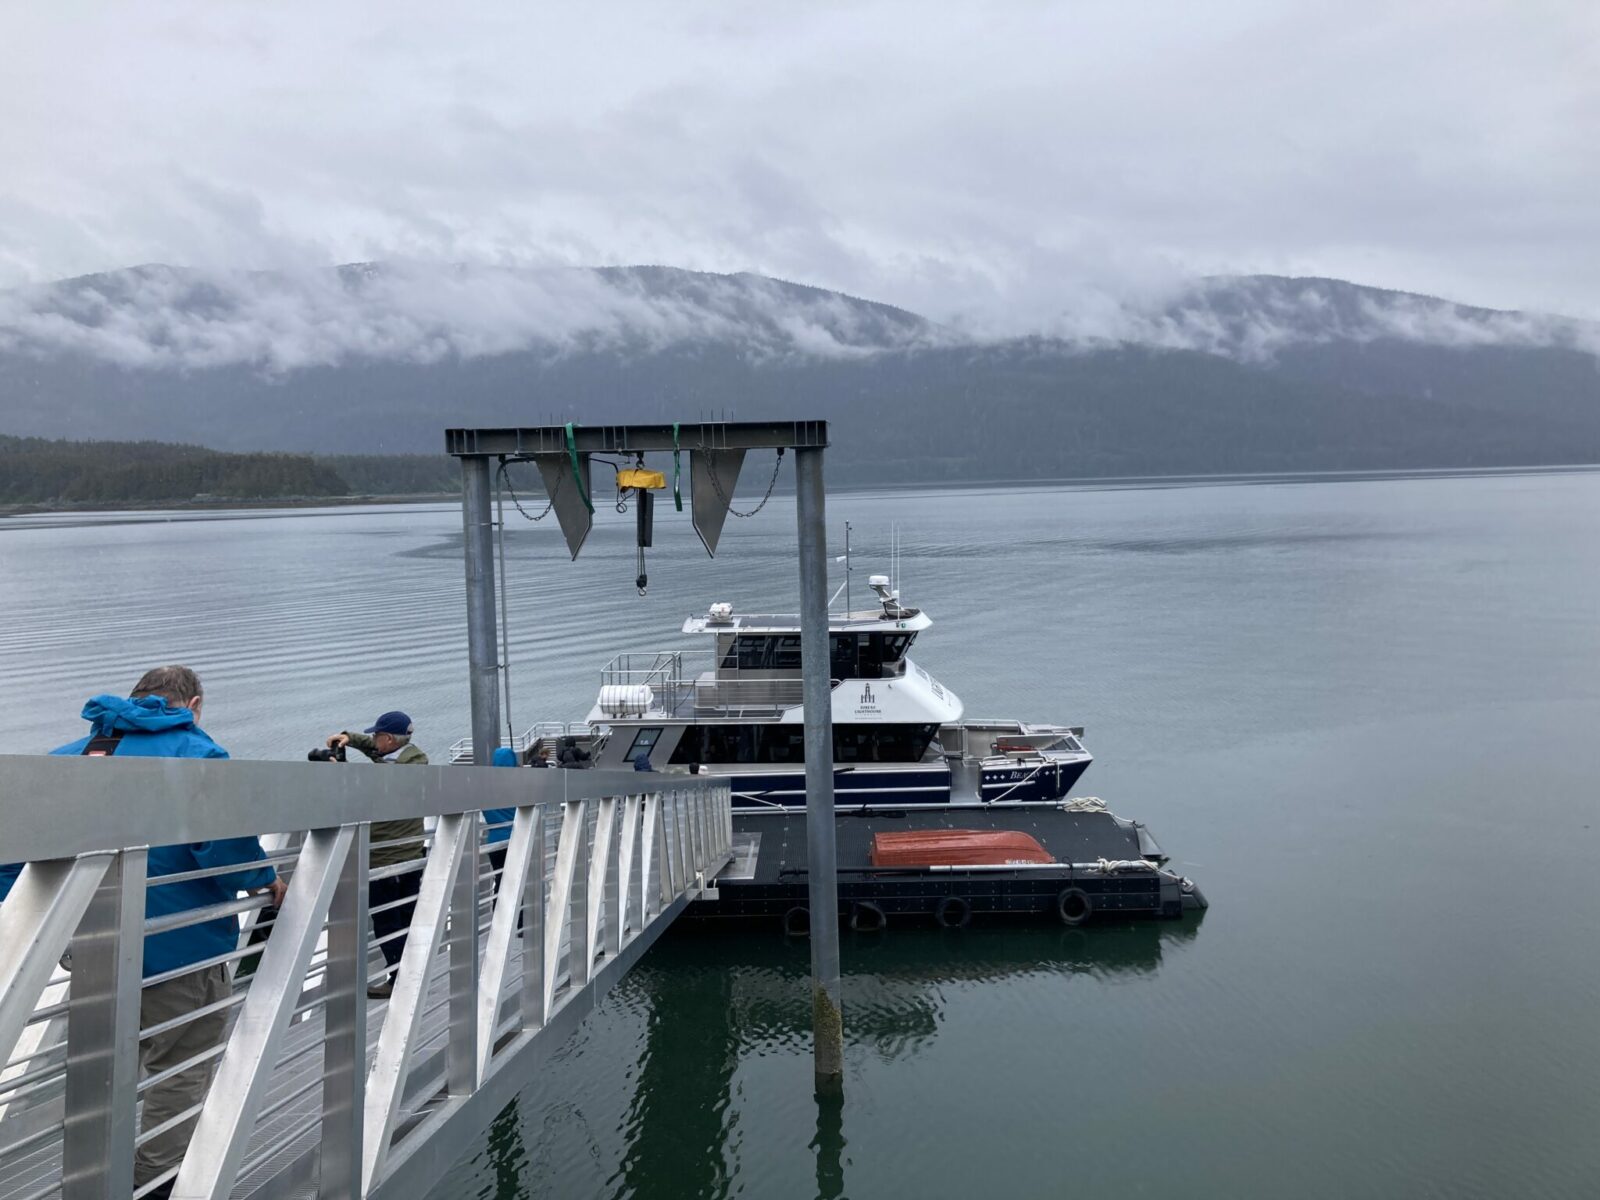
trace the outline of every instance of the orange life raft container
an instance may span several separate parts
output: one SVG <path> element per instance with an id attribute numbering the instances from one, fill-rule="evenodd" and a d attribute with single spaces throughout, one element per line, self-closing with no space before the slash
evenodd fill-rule
<path id="1" fill-rule="evenodd" d="M 1056 861 L 1031 835 L 1015 831 L 932 830 L 900 833 L 876 833 L 871 841 L 870 860 L 873 867 L 924 867 L 1052 863 Z"/>

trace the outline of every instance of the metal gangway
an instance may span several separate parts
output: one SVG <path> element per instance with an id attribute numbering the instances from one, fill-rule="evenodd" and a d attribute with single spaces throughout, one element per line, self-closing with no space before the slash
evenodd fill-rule
<path id="1" fill-rule="evenodd" d="M 297 763 L 0 756 L 0 858 L 28 861 L 0 912 L 0 1199 L 127 1200 L 174 1183 L 174 1197 L 425 1197 L 596 1004 L 730 858 L 730 790 L 712 778 L 593 770 L 341 766 Z M 200 1101 L 167 1124 L 193 1123 L 181 1166 L 134 1188 L 134 1147 L 163 1130 L 141 1129 L 140 1096 L 161 1078 L 140 1076 L 141 987 L 143 937 L 218 915 L 240 918 L 239 948 L 184 971 L 224 965 L 233 973 L 232 995 L 210 1007 L 230 1013 L 222 1041 L 162 1075 L 208 1061 L 215 1071 Z M 264 895 L 146 921 L 146 884 L 202 875 L 146 877 L 147 848 L 258 834 L 289 890 L 274 918 L 263 919 Z M 388 975 L 368 928 L 370 880 L 421 866 L 422 879 L 390 998 L 370 1001 L 367 987 Z M 424 858 L 395 866 L 370 869 L 371 822 L 427 817 Z M 515 809 L 509 839 L 487 847 L 484 809 Z"/>

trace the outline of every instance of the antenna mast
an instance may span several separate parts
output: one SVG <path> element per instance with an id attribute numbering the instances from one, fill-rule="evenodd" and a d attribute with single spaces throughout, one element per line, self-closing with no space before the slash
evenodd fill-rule
<path id="1" fill-rule="evenodd" d="M 850 577 L 851 573 L 850 542 L 851 524 L 847 521 L 845 525 L 845 564 L 846 572 L 845 589 L 846 605 L 845 611 L 848 615 L 852 610 L 850 600 Z"/>

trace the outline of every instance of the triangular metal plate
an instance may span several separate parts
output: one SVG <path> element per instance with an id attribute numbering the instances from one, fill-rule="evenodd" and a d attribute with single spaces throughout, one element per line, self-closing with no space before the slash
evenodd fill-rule
<path id="1" fill-rule="evenodd" d="M 742 449 L 697 449 L 690 452 L 691 500 L 693 526 L 711 556 L 714 557 L 746 452 Z"/>
<path id="2" fill-rule="evenodd" d="M 570 455 L 564 454 L 540 454 L 535 460 L 571 554 L 575 560 L 592 527 L 593 516 L 583 497 L 593 495 L 590 485 L 590 463 L 588 454 L 579 454 L 579 477 L 582 482 L 582 490 L 574 486 Z"/>

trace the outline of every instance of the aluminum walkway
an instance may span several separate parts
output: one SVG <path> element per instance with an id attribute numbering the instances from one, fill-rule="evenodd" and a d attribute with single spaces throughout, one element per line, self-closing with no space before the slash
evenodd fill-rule
<path id="1" fill-rule="evenodd" d="M 379 1200 L 426 1195 L 616 980 L 729 859 L 731 816 L 726 784 L 639 773 L 446 767 L 397 770 L 276 763 L 0 758 L 0 857 L 32 860 L 0 912 L 0 1200 L 141 1196 L 173 1177 L 175 1197 L 367 1196 Z M 140 1134 L 137 1096 L 160 1078 L 141 1080 L 137 1059 L 142 936 L 218 910 L 144 921 L 145 846 L 242 836 L 266 826 L 288 832 L 274 858 L 291 887 L 264 943 L 246 941 L 264 897 L 220 906 L 247 919 L 239 950 L 222 957 L 238 970 L 225 1040 L 191 1060 L 218 1064 L 202 1103 L 175 1119 L 196 1129 L 180 1168 L 135 1190 L 131 1159 Z M 421 884 L 391 999 L 368 1001 L 365 986 L 385 974 L 368 930 L 369 822 L 418 815 L 433 818 Z M 502 869 L 485 852 L 479 808 L 515 808 Z M 55 964 L 70 945 L 71 974 Z"/>

